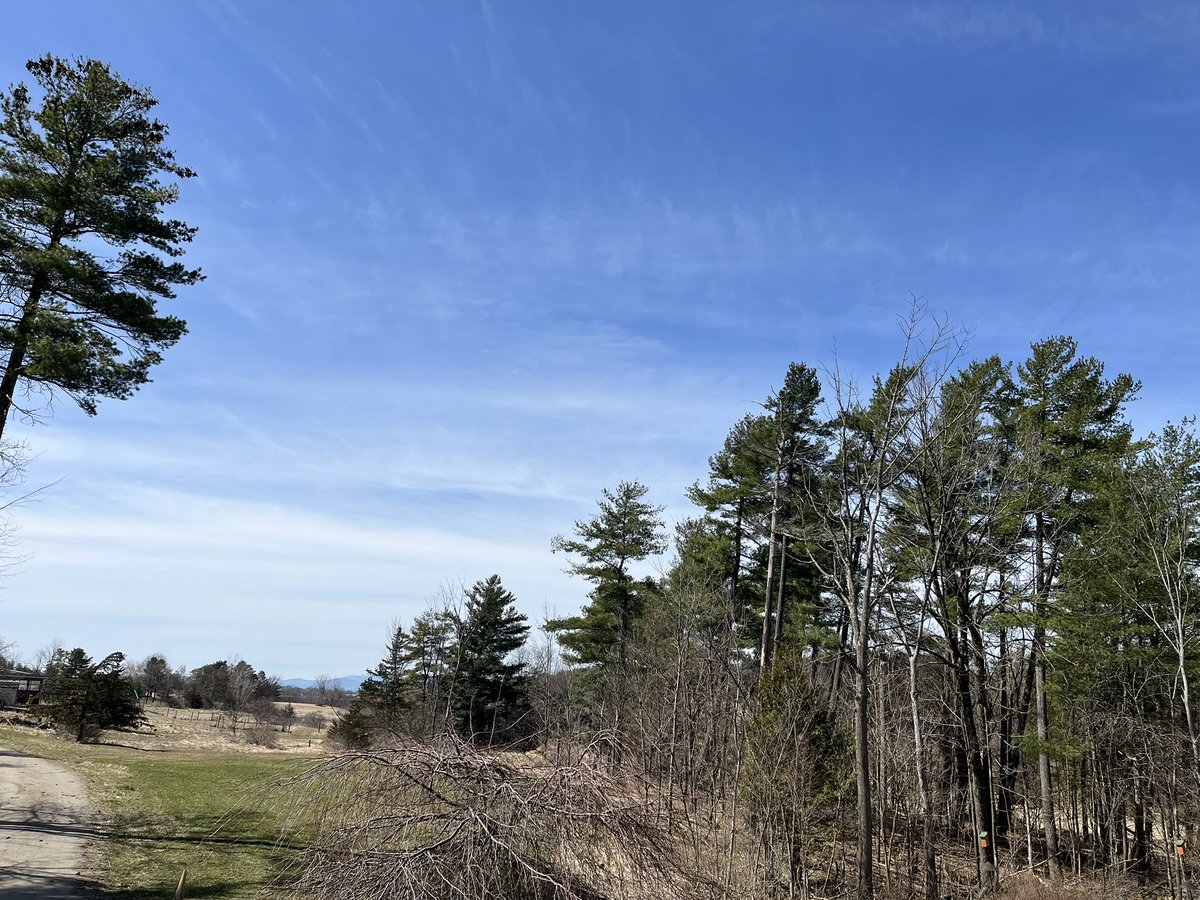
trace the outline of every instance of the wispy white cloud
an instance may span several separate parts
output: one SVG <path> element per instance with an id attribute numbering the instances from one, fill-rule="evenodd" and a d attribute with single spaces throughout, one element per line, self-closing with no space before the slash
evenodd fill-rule
<path id="1" fill-rule="evenodd" d="M 537 549 L 499 529 L 490 537 L 466 537 L 461 531 L 346 519 L 277 504 L 230 500 L 175 491 L 124 486 L 120 494 L 108 494 L 109 506 L 54 501 L 22 511 L 21 537 L 38 549 L 0 599 L 0 620 L 6 634 L 21 638 L 26 654 L 37 649 L 23 643 L 38 631 L 72 645 L 119 647 L 135 657 L 169 647 L 177 633 L 197 628 L 203 637 L 187 642 L 186 658 L 172 660 L 195 665 L 236 652 L 271 670 L 300 675 L 332 666 L 359 672 L 377 656 L 378 636 L 391 617 L 415 615 L 447 579 L 470 582 L 497 571 L 532 614 L 547 600 L 566 601 L 580 590 L 557 571 L 547 544 Z M 308 659 L 296 656 L 294 646 L 321 642 L 316 637 L 330 630 L 355 637 Z"/>
<path id="2" fill-rule="evenodd" d="M 1018 358 L 1030 340 L 1062 331 L 1149 385 L 1138 416 L 1175 408 L 1195 394 L 1197 246 L 1195 179 L 1170 149 L 1190 146 L 1188 84 L 1199 19 L 1183 5 L 946 3 L 702 6 L 677 19 L 641 4 L 606 10 L 410 4 L 373 10 L 296 2 L 287 15 L 233 2 L 119 9 L 27 4 L 0 37 L 9 52 L 53 32 L 68 47 L 103 46 L 159 91 L 182 159 L 203 173 L 177 212 L 202 228 L 191 255 L 211 279 L 174 303 L 192 331 L 130 404 L 106 403 L 94 422 L 62 409 L 49 428 L 32 430 L 31 484 L 67 478 L 18 517 L 28 562 L 0 607 L 0 631 L 30 652 L 49 637 L 183 656 L 192 665 L 233 652 L 289 674 L 372 663 L 387 619 L 418 607 L 445 577 L 473 579 L 499 570 L 530 609 L 575 607 L 587 586 L 563 580 L 547 541 L 591 510 L 599 489 L 636 476 L 675 519 L 689 512 L 682 496 L 733 423 L 779 381 L 789 360 L 839 361 L 865 381 L 895 356 L 897 314 L 910 290 L 977 331 L 976 350 Z M 1136 61 L 1116 92 L 1084 90 L 1115 59 Z M 1042 86 L 1065 86 L 1063 97 L 1047 103 Z"/>
<path id="3" fill-rule="evenodd" d="M 991 47 L 995 46 L 1037 44 L 1047 41 L 1051 36 L 1050 29 L 1042 17 L 1028 9 L 1023 9 L 1013 3 L 988 3 L 970 4 L 937 2 L 917 4 L 910 9 L 910 22 L 915 34 L 967 47 Z"/>
<path id="4" fill-rule="evenodd" d="M 1168 98 L 1164 97 L 1134 101 L 1130 106 L 1131 110 L 1136 114 L 1149 117 L 1173 118 L 1181 116 L 1192 117 L 1200 114 L 1200 96 L 1179 96 Z"/>
<path id="5" fill-rule="evenodd" d="M 932 41 L 964 49 L 1043 49 L 1092 56 L 1126 55 L 1170 51 L 1190 54 L 1196 37 L 1200 34 L 1200 13 L 1193 4 L 1171 0 L 1154 3 L 1071 3 L 1047 4 L 997 0 L 963 3 L 934 0 L 911 4 L 898 22 L 883 16 L 892 37 Z"/>

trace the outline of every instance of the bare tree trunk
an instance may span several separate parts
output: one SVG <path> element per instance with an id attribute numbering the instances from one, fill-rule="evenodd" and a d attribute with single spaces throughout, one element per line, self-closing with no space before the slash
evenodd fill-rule
<path id="1" fill-rule="evenodd" d="M 993 812 L 991 796 L 990 767 L 987 757 L 986 734 L 980 731 L 984 723 L 978 721 L 980 711 L 974 697 L 970 668 L 966 655 L 966 614 L 962 598 L 951 601 L 959 604 L 957 629 L 949 629 L 947 635 L 955 684 L 964 750 L 966 759 L 972 814 L 977 832 L 977 857 L 981 892 L 986 893 L 995 889 L 997 882 Z"/>
<path id="2" fill-rule="evenodd" d="M 858 836 L 858 880 L 857 895 L 860 900 L 873 900 L 873 816 L 871 788 L 869 741 L 869 707 L 870 701 L 869 644 L 870 606 L 865 596 L 860 596 L 856 655 L 857 681 L 855 724 Z"/>
<path id="3" fill-rule="evenodd" d="M 780 468 L 777 464 L 773 490 L 769 540 L 768 561 L 764 599 L 764 609 L 760 658 L 760 670 L 764 675 L 772 663 L 772 635 L 773 613 L 778 614 L 774 608 L 773 593 L 776 550 L 776 540 L 780 502 L 779 489 Z"/>
<path id="4" fill-rule="evenodd" d="M 1058 856 L 1058 845 L 1052 785 L 1050 761 L 1046 746 L 1049 739 L 1048 718 L 1048 705 L 1045 690 L 1045 667 L 1040 655 L 1035 665 L 1036 718 L 1037 735 L 1039 743 L 1038 766 L 1043 828 L 1046 846 L 1048 874 L 1051 881 L 1061 880 L 1061 872 Z"/>
<path id="5" fill-rule="evenodd" d="M 918 698 L 917 674 L 920 648 L 918 643 L 909 654 L 909 696 L 914 736 L 915 771 L 917 780 L 922 822 L 922 838 L 925 896 L 927 900 L 940 900 L 936 862 L 935 826 L 924 749 L 923 724 Z"/>
<path id="6" fill-rule="evenodd" d="M 1000 781 L 997 796 L 996 827 L 998 841 L 1006 842 L 1012 825 L 1016 783 L 1021 771 L 1022 755 L 1020 739 L 1024 734 L 1027 725 L 1031 699 L 1034 693 L 1034 671 L 1033 660 L 1029 656 L 1022 665 L 1020 679 L 1016 686 L 1016 695 L 1010 702 L 1007 698 L 1007 690 L 1003 691 L 1000 706 L 999 753 Z M 1001 630 L 1001 666 L 1008 657 L 1005 651 L 1007 643 L 1005 630 Z M 1002 671 L 1002 678 L 1006 677 L 1006 673 Z"/>
<path id="7" fill-rule="evenodd" d="M 1197 734 L 1190 701 L 1190 680 L 1187 668 L 1187 641 L 1185 635 L 1185 613 L 1184 604 L 1178 599 L 1172 597 L 1174 609 L 1176 635 L 1175 640 L 1177 655 L 1178 674 L 1181 690 L 1181 698 L 1193 761 L 1193 778 L 1196 782 L 1198 791 L 1200 791 L 1200 741 Z"/>
<path id="8" fill-rule="evenodd" d="M 1058 855 L 1058 842 L 1052 790 L 1052 776 L 1047 745 L 1049 738 L 1048 703 L 1045 692 L 1045 674 L 1044 651 L 1047 604 L 1052 578 L 1046 559 L 1045 520 L 1041 511 L 1035 513 L 1034 552 L 1036 598 L 1034 636 L 1032 650 L 1034 677 L 1036 731 L 1039 743 L 1038 768 L 1043 830 L 1046 847 L 1048 876 L 1053 883 L 1061 879 Z"/>
<path id="9" fill-rule="evenodd" d="M 782 534 L 780 541 L 780 553 L 777 598 L 775 606 L 775 619 L 772 638 L 772 658 L 776 657 L 781 648 L 784 623 L 786 613 L 785 598 L 786 575 L 787 569 L 787 553 L 788 547 L 787 534 Z"/>
<path id="10" fill-rule="evenodd" d="M 932 580 L 927 577 L 923 586 L 922 602 L 915 636 L 910 642 L 902 628 L 899 633 L 908 658 L 908 693 L 914 745 L 914 767 L 918 790 L 919 810 L 922 817 L 922 848 L 925 896 L 927 900 L 941 900 L 938 886 L 936 848 L 936 833 L 929 775 L 927 771 L 924 741 L 924 724 L 919 701 L 918 671 L 924 637 L 928 620 L 932 597 Z M 893 615 L 897 621 L 901 621 L 901 612 L 893 600 L 891 604 Z M 935 549 L 935 558 L 939 555 Z"/>
<path id="11" fill-rule="evenodd" d="M 847 643 L 849 635 L 850 616 L 847 608 L 843 605 L 839 612 L 838 641 L 830 679 L 828 705 L 831 710 L 835 708 L 841 689 L 842 675 L 848 650 Z"/>
<path id="12" fill-rule="evenodd" d="M 733 634 L 737 620 L 738 598 L 742 560 L 744 499 L 739 497 L 738 501 L 734 527 L 734 564 L 730 579 L 729 604 L 728 622 L 730 634 Z"/>

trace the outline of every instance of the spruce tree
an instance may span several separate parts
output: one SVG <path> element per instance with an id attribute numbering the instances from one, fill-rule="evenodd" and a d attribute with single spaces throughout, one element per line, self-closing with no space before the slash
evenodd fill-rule
<path id="1" fill-rule="evenodd" d="M 367 670 L 369 677 L 360 687 L 355 705 L 364 704 L 370 708 L 379 725 L 388 728 L 396 727 L 402 711 L 412 705 L 410 669 L 412 650 L 409 636 L 398 622 L 393 628 L 384 656 L 376 668 Z"/>
<path id="2" fill-rule="evenodd" d="M 452 705 L 460 735 L 479 743 L 492 744 L 498 737 L 508 735 L 529 708 L 524 663 L 512 660 L 513 654 L 525 644 L 529 630 L 526 617 L 516 610 L 514 595 L 502 586 L 499 574 L 477 582 L 467 591 L 465 617 L 461 620 L 457 648 L 457 670 L 454 676 Z"/>

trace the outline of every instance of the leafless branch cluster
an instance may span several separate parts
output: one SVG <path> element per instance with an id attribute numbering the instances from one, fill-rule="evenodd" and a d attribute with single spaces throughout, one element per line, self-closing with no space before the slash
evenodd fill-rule
<path id="1" fill-rule="evenodd" d="M 316 837 L 288 873 L 290 889 L 300 895 L 331 900 L 377 898 L 404 900 L 448 900 L 452 898 L 532 898 L 536 900 L 598 900 L 616 898 L 667 900 L 710 896 L 702 880 L 681 868 L 678 840 L 665 818 L 648 813 L 642 795 L 644 786 L 601 768 L 601 755 L 584 750 L 566 764 L 552 765 L 540 756 L 483 752 L 449 736 L 434 742 L 342 754 L 300 775 L 288 786 L 305 818 L 297 827 L 312 830 Z"/>

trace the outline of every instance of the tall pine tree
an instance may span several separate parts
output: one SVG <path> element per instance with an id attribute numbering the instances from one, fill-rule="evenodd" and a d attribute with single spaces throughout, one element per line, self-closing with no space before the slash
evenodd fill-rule
<path id="1" fill-rule="evenodd" d="M 177 181 L 195 174 L 179 164 L 165 144 L 169 129 L 149 115 L 157 102 L 149 92 L 122 79 L 105 64 L 92 59 L 64 60 L 48 55 L 27 64 L 41 95 L 37 103 L 23 83 L 0 95 L 0 333 L 0 435 L 14 410 L 30 413 L 29 405 L 17 402 L 20 389 L 60 390 L 93 415 L 100 397 L 125 399 L 149 379 L 149 371 L 187 330 L 182 319 L 158 313 L 157 301 L 173 299 L 175 286 L 195 284 L 202 276 L 178 260 L 196 230 L 163 214 L 178 197 Z"/>
<path id="2" fill-rule="evenodd" d="M 615 491 L 604 489 L 599 513 L 591 519 L 576 521 L 574 540 L 558 536 L 552 542 L 552 550 L 576 557 L 566 570 L 571 574 L 579 575 L 592 582 L 591 602 L 584 607 L 580 616 L 558 619 L 547 624 L 551 630 L 557 631 L 571 661 L 624 674 L 629 664 L 629 647 L 634 623 L 641 616 L 648 585 L 635 579 L 629 571 L 631 564 L 666 551 L 666 541 L 660 516 L 663 508 L 644 501 L 647 487 L 635 481 L 621 483 Z"/>

